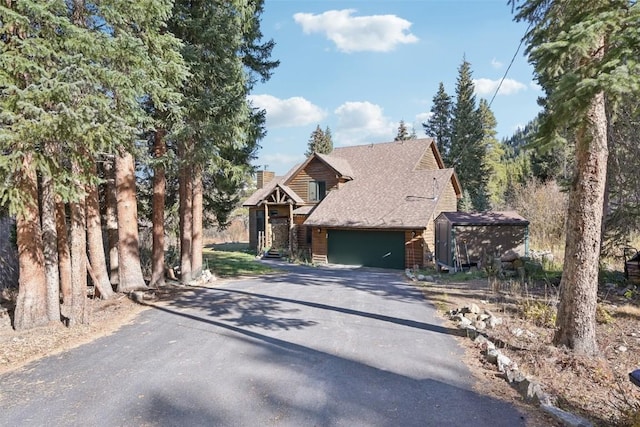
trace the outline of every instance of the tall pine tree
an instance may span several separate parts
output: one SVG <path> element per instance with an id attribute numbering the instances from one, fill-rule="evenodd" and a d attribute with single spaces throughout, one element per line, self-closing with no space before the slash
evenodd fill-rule
<path id="1" fill-rule="evenodd" d="M 188 282 L 199 274 L 202 264 L 202 226 L 204 203 L 208 201 L 203 192 L 203 182 L 217 182 L 218 186 L 207 190 L 219 201 L 235 200 L 237 192 L 251 169 L 249 162 L 254 154 L 259 140 L 263 135 L 264 115 L 252 108 L 247 102 L 247 96 L 258 79 L 267 80 L 279 62 L 270 60 L 274 42 L 261 42 L 260 19 L 264 1 L 245 2 L 240 0 L 224 1 L 198 1 L 176 0 L 173 16 L 169 23 L 169 30 L 184 42 L 182 53 L 193 76 L 188 80 L 184 93 L 185 122 L 181 132 L 174 136 L 180 164 L 180 223 L 181 281 Z M 209 205 L 217 217 L 224 218 L 231 210 L 229 202 Z"/>
<path id="2" fill-rule="evenodd" d="M 491 208 L 498 208 L 504 205 L 504 193 L 507 183 L 507 175 L 506 166 L 504 162 L 504 150 L 501 143 L 496 139 L 496 130 L 497 122 L 494 115 L 485 99 L 481 99 L 478 110 L 480 115 L 483 132 L 483 144 L 486 149 L 486 157 L 485 159 L 488 176 L 486 183 L 488 201 Z"/>
<path id="3" fill-rule="evenodd" d="M 441 155 L 446 166 L 450 167 L 451 163 L 450 159 L 450 155 L 452 135 L 452 113 L 453 103 L 451 97 L 445 92 L 444 84 L 440 81 L 438 91 L 433 98 L 433 104 L 430 111 L 432 113 L 428 120 L 423 125 L 426 135 L 435 139 L 436 145 Z"/>
<path id="4" fill-rule="evenodd" d="M 44 254 L 32 257 L 20 284 L 16 328 L 35 326 L 55 316 L 55 309 L 47 304 L 49 313 L 43 317 L 23 314 L 37 312 L 31 309 L 45 299 L 50 302 L 58 298 L 49 296 L 55 286 L 38 282 L 42 276 L 32 270 L 41 268 L 43 256 L 47 267 L 56 262 L 56 250 L 65 312 L 70 324 L 86 322 L 86 271 L 96 273 L 105 261 L 98 254 L 102 250 L 96 192 L 97 177 L 95 165 L 103 153 L 113 153 L 117 147 L 132 149 L 138 131 L 151 125 L 139 102 L 146 97 L 157 97 L 169 86 L 165 77 L 150 72 L 157 67 L 158 55 L 166 56 L 171 46 L 177 47 L 176 39 L 162 28 L 172 2 L 165 0 L 138 2 L 102 1 L 98 3 L 84 0 L 42 2 L 25 0 L 0 4 L 1 50 L 0 85 L 9 89 L 0 98 L 2 108 L 0 173 L 6 176 L 4 183 L 24 183 L 25 187 L 7 186 L 0 188 L 3 203 L 21 217 L 37 223 L 19 227 L 19 241 L 28 246 L 21 253 Z M 42 251 L 43 241 L 32 236 L 39 220 L 46 224 L 47 236 L 53 236 L 53 222 L 58 243 Z M 31 178 L 40 175 L 45 186 L 45 209 L 40 219 L 33 202 L 39 191 L 37 183 L 34 191 Z M 98 289 L 110 290 L 96 274 L 91 274 Z M 137 221 L 129 220 L 118 228 L 130 227 L 137 231 Z M 87 265 L 86 234 L 90 235 L 90 261 Z M 69 206 L 71 222 L 67 225 L 65 203 Z M 128 243 L 130 248 L 137 247 L 137 241 Z M 72 238 L 67 241 L 67 230 Z"/>
<path id="5" fill-rule="evenodd" d="M 526 1 L 510 0 L 517 12 L 516 19 L 530 22 L 530 28 L 525 37 L 530 62 L 534 65 L 538 81 L 548 96 L 542 101 L 545 108 L 540 124 L 538 144 L 567 143 L 561 136 L 566 129 L 575 143 L 575 167 L 569 190 L 569 201 L 565 255 L 554 341 L 556 345 L 568 347 L 577 353 L 593 356 L 599 353 L 596 338 L 596 318 L 599 259 L 608 152 L 608 121 L 605 101 L 609 99 L 613 108 L 619 105 L 623 96 L 640 96 L 640 65 L 637 61 L 637 47 L 640 43 L 640 3 L 627 0 L 597 0 L 586 2 L 567 0 L 545 1 Z"/>
<path id="6" fill-rule="evenodd" d="M 452 139 L 448 157 L 451 167 L 455 168 L 463 188 L 469 192 L 474 210 L 479 211 L 487 210 L 488 206 L 486 185 L 487 181 L 486 160 L 486 148 L 483 141 L 483 133 L 481 117 L 476 105 L 476 101 L 470 63 L 464 59 L 458 70 L 458 76 L 456 86 L 456 98 L 452 116 Z"/>

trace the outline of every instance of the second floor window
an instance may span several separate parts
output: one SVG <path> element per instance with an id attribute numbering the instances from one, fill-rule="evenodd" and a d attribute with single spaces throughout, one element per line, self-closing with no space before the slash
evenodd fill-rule
<path id="1" fill-rule="evenodd" d="M 326 183 L 323 181 L 309 181 L 309 201 L 321 201 L 325 197 L 326 193 Z"/>

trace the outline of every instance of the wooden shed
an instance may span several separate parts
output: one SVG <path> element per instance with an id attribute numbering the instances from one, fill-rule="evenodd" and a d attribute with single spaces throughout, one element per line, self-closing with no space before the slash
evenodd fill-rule
<path id="1" fill-rule="evenodd" d="M 468 213 L 460 212 L 442 212 L 435 220 L 436 242 L 436 263 L 441 268 L 457 270 L 471 266 L 480 266 L 487 257 L 498 256 L 528 256 L 529 249 L 528 234 L 529 221 L 513 211 L 499 212 Z"/>
<path id="2" fill-rule="evenodd" d="M 635 255 L 628 257 L 629 249 L 625 249 L 624 253 L 625 257 L 625 261 L 624 270 L 625 276 L 630 283 L 635 284 L 640 284 L 640 252 L 634 250 Z"/>

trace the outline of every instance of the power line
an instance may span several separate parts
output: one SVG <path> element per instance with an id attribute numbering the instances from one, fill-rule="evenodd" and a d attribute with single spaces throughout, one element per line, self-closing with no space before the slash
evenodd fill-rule
<path id="1" fill-rule="evenodd" d="M 496 89 L 489 103 L 489 108 L 491 107 L 492 103 L 497 95 L 513 64 L 519 52 L 524 41 L 524 35 L 521 39 L 519 44 L 507 68 Z M 530 27 L 531 27 L 531 23 L 525 32 L 525 36 L 528 32 Z"/>

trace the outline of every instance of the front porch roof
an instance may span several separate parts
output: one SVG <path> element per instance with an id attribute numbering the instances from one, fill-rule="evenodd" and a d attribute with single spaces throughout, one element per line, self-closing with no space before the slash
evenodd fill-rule
<path id="1" fill-rule="evenodd" d="M 282 184 L 278 184 L 260 200 L 257 203 L 257 207 L 265 203 L 270 204 L 286 204 L 299 205 L 304 203 L 304 200 L 294 192 L 291 188 L 286 185 Z"/>

